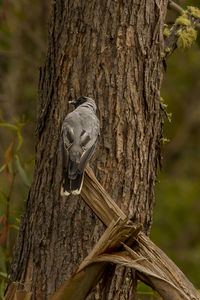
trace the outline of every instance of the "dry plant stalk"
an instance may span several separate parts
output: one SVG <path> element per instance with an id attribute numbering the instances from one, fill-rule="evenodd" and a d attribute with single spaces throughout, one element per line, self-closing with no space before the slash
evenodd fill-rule
<path id="1" fill-rule="evenodd" d="M 109 263 L 112 263 L 132 268 L 136 271 L 139 278 L 158 292 L 165 300 L 200 300 L 200 295 L 192 284 L 173 262 L 167 257 L 165 253 L 154 244 L 144 233 L 140 231 L 141 226 L 132 223 L 125 215 L 107 193 L 97 180 L 92 170 L 87 166 L 84 183 L 81 195 L 86 202 L 94 212 L 108 227 L 100 239 L 89 254 L 84 260 L 74 274 L 51 296 L 49 300 L 84 300 L 90 292 L 104 275 L 105 270 Z M 9 288 L 5 300 L 31 300 L 31 293 L 24 291 L 18 291 L 18 283 L 13 283 Z"/>
<path id="2" fill-rule="evenodd" d="M 109 254 L 118 249 L 122 248 L 122 243 L 129 238 L 134 236 L 138 234 L 137 227 L 128 220 L 124 220 L 118 219 L 115 223 L 113 220 L 93 249 L 81 264 L 77 270 L 53 295 L 49 300 L 60 300 L 69 299 L 84 300 L 89 293 L 91 289 L 93 289 L 101 278 L 109 262 L 96 261 L 97 257 L 103 253 Z"/>
<path id="3" fill-rule="evenodd" d="M 166 300 L 196 300 L 200 299 L 200 295 L 186 277 L 172 261 L 143 233 L 138 231 L 138 226 L 127 220 L 125 215 L 103 188 L 97 180 L 92 170 L 88 166 L 87 169 L 84 184 L 81 195 L 86 202 L 105 225 L 109 226 L 98 242 L 88 256 L 82 263 L 77 270 L 61 287 L 49 300 L 71 300 L 75 299 L 80 300 L 84 300 L 94 286 L 102 277 L 108 263 L 114 263 L 133 268 L 137 271 L 138 277 L 153 288 Z M 125 250 L 121 252 L 120 244 L 123 244 Z M 123 241 L 127 240 L 127 246 Z M 115 251 L 119 248 L 118 252 Z"/>

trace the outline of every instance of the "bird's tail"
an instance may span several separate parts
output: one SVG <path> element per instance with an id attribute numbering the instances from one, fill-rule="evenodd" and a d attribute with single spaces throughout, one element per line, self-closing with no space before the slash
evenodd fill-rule
<path id="1" fill-rule="evenodd" d="M 73 180 L 74 179 L 76 179 L 79 174 L 78 175 L 79 160 L 78 162 L 74 161 L 73 162 L 70 158 L 69 160 L 68 175 L 69 178 Z"/>
<path id="2" fill-rule="evenodd" d="M 61 186 L 61 196 L 67 196 L 71 194 L 77 195 L 80 194 L 82 188 L 84 176 L 84 173 L 80 174 L 77 174 L 76 177 L 77 178 L 71 179 L 67 176 L 64 176 L 63 178 L 63 182 Z"/>
<path id="3" fill-rule="evenodd" d="M 65 155 L 67 152 L 64 151 L 63 156 L 64 157 L 63 162 L 63 177 L 62 175 L 63 180 L 61 190 L 61 195 L 63 196 L 67 196 L 70 194 L 76 194 L 74 195 L 80 194 L 83 182 L 83 171 L 80 172 L 79 168 L 80 160 L 83 151 L 80 146 L 75 144 L 69 149 L 69 154 L 66 159 Z"/>

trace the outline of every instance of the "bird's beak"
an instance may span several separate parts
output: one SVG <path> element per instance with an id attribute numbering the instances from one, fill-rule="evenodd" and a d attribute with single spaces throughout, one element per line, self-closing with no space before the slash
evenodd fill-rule
<path id="1" fill-rule="evenodd" d="M 67 103 L 72 104 L 74 105 L 75 104 L 75 100 L 70 101 Z"/>

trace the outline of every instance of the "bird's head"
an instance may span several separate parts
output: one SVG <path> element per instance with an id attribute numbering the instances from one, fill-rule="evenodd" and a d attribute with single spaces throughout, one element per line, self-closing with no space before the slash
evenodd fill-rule
<path id="1" fill-rule="evenodd" d="M 87 105 L 92 107 L 95 112 L 96 110 L 96 105 L 94 100 L 88 97 L 82 96 L 84 97 L 81 97 L 75 100 L 69 101 L 70 104 L 74 105 L 75 109 L 76 108 L 81 105 L 83 104 L 87 104 Z"/>

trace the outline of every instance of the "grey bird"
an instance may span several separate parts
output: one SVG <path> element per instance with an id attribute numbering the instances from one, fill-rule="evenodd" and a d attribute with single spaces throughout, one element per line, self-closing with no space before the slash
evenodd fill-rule
<path id="1" fill-rule="evenodd" d="M 83 182 L 84 172 L 86 166 L 88 162 L 93 154 L 95 150 L 100 133 L 100 126 L 99 121 L 96 115 L 96 105 L 93 99 L 86 97 L 81 97 L 76 100 L 68 102 L 74 105 L 75 110 L 68 114 L 65 119 L 63 123 L 62 130 L 62 139 L 61 143 L 62 149 L 62 177 L 61 196 L 67 196 L 70 194 L 80 194 Z"/>

